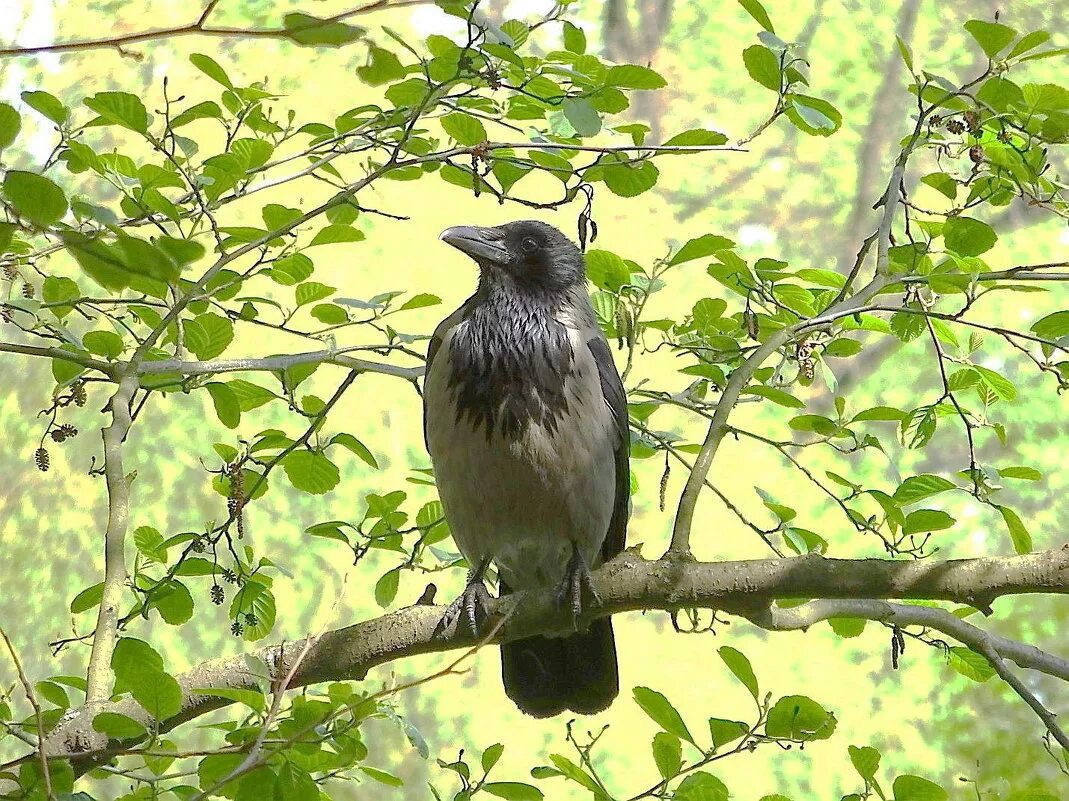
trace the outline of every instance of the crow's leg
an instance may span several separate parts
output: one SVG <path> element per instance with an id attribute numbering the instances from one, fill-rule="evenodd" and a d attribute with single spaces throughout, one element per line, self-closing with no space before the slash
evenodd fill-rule
<path id="1" fill-rule="evenodd" d="M 567 607 L 571 610 L 573 621 L 577 625 L 583 609 L 584 589 L 595 606 L 602 602 L 594 587 L 590 569 L 581 555 L 577 546 L 573 543 L 573 551 L 566 568 L 564 576 L 557 588 L 556 601 L 559 607 Z"/>
<path id="2" fill-rule="evenodd" d="M 462 593 L 447 608 L 438 624 L 438 631 L 445 632 L 460 621 L 463 615 L 473 636 L 479 636 L 479 620 L 488 618 L 487 608 L 492 599 L 484 584 L 484 576 L 490 562 L 489 558 L 485 558 L 473 569 L 469 572 L 467 583 Z"/>

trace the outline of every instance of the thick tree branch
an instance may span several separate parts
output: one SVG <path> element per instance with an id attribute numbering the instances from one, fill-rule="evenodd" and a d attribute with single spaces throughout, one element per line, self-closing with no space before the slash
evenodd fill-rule
<path id="1" fill-rule="evenodd" d="M 114 374 L 116 365 L 98 360 L 80 353 L 73 352 L 58 348 L 44 347 L 0 342 L 0 352 L 7 352 L 25 355 L 59 359 L 77 364 L 100 371 L 110 376 Z"/>
<path id="2" fill-rule="evenodd" d="M 594 573 L 594 583 L 602 604 L 590 613 L 591 618 L 629 611 L 653 609 L 710 608 L 741 615 L 760 623 L 773 600 L 784 596 L 863 600 L 896 598 L 952 601 L 987 609 L 997 597 L 1028 593 L 1069 594 L 1069 546 L 1024 556 L 935 561 L 833 560 L 814 554 L 793 558 L 712 563 L 688 562 L 670 558 L 647 562 L 627 552 Z M 370 668 L 415 655 L 473 646 L 476 641 L 466 629 L 443 634 L 435 634 L 444 607 L 418 605 L 320 635 L 306 652 L 306 640 L 263 648 L 255 654 L 271 667 L 275 677 L 285 676 L 300 662 L 289 683 L 291 689 L 325 681 L 361 679 Z M 177 677 L 183 692 L 183 708 L 176 716 L 157 723 L 161 732 L 231 703 L 227 699 L 192 693 L 193 689 L 256 688 L 244 656 L 209 661 Z M 92 728 L 92 718 L 102 711 L 119 712 L 150 725 L 154 723 L 137 703 L 130 698 L 77 711 L 54 730 L 46 745 L 51 756 L 86 756 L 104 749 L 122 749 L 123 743 L 109 742 Z M 570 614 L 556 605 L 551 591 L 499 600 L 495 610 L 508 616 L 494 641 L 508 641 L 537 634 L 564 633 L 572 626 Z M 1069 663 L 1030 647 L 985 634 L 999 651 L 1022 666 L 1069 679 Z M 862 606 L 847 614 L 842 607 L 809 607 L 811 612 L 839 609 L 833 616 L 858 613 Z M 886 607 L 872 607 L 874 619 L 884 619 Z M 934 610 L 909 606 L 910 614 L 921 615 Z M 932 625 L 935 613 L 921 625 Z M 768 620 L 786 625 L 783 617 Z M 961 628 L 950 635 L 969 634 Z"/>
<path id="3" fill-rule="evenodd" d="M 109 697 L 111 684 L 111 659 L 117 640 L 118 611 L 127 577 L 125 558 L 125 540 L 129 515 L 129 486 L 123 466 L 122 445 L 132 424 L 131 407 L 133 396 L 138 387 L 136 374 L 123 375 L 108 405 L 112 418 L 111 424 L 103 430 L 104 468 L 108 493 L 109 511 L 105 537 L 105 573 L 101 600 L 87 674 L 86 700 L 89 705 L 103 701 Z"/>

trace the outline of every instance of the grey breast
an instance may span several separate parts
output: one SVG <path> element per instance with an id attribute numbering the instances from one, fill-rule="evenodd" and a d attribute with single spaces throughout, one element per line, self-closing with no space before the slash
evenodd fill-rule
<path id="1" fill-rule="evenodd" d="M 502 579 L 514 590 L 556 583 L 562 576 L 575 542 L 588 565 L 595 566 L 612 516 L 616 492 L 614 454 L 620 434 L 603 394 L 597 365 L 587 342 L 599 333 L 587 305 L 567 305 L 539 319 L 521 317 L 516 325 L 503 326 L 500 320 L 484 319 L 479 310 L 464 307 L 438 327 L 439 350 L 431 362 L 426 384 L 426 436 L 443 505 L 458 546 L 473 566 L 486 557 L 495 561 Z"/>

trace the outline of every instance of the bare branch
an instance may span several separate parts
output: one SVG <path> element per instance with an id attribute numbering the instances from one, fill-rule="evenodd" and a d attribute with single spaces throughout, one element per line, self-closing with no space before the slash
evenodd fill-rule
<path id="1" fill-rule="evenodd" d="M 43 724 L 41 708 L 28 678 L 25 673 L 16 651 L 3 628 L 0 628 L 0 636 L 3 640 L 10 655 L 26 697 L 34 712 L 38 737 L 35 747 L 36 752 L 40 761 L 47 797 L 50 801 L 54 801 L 55 797 L 51 782 L 51 776 L 45 749 L 45 729 Z"/>
<path id="2" fill-rule="evenodd" d="M 423 373 L 423 367 L 405 367 L 369 361 L 345 355 L 346 348 L 333 349 L 262 358 L 244 358 L 204 361 L 163 360 L 142 362 L 138 366 L 138 374 L 179 373 L 186 376 L 246 371 L 266 371 L 283 370 L 295 365 L 317 362 L 333 364 L 346 367 L 362 372 L 372 372 L 412 380 L 418 379 Z"/>
<path id="3" fill-rule="evenodd" d="M 0 342 L 0 352 L 7 352 L 19 354 L 64 360 L 97 370 L 110 376 L 114 375 L 116 365 L 101 361 L 79 353 L 69 351 L 59 348 L 43 347 Z"/>

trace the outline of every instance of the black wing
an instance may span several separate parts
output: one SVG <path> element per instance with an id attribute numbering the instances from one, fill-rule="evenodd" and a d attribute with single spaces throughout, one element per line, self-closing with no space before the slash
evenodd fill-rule
<path id="1" fill-rule="evenodd" d="M 598 368 L 603 396 L 613 415 L 619 437 L 615 449 L 615 499 L 613 513 L 602 549 L 602 561 L 608 561 L 625 548 L 626 529 L 630 508 L 630 480 L 629 461 L 630 439 L 626 395 L 622 381 L 614 362 L 607 342 L 603 337 L 595 336 L 589 340 L 587 344 Z"/>

